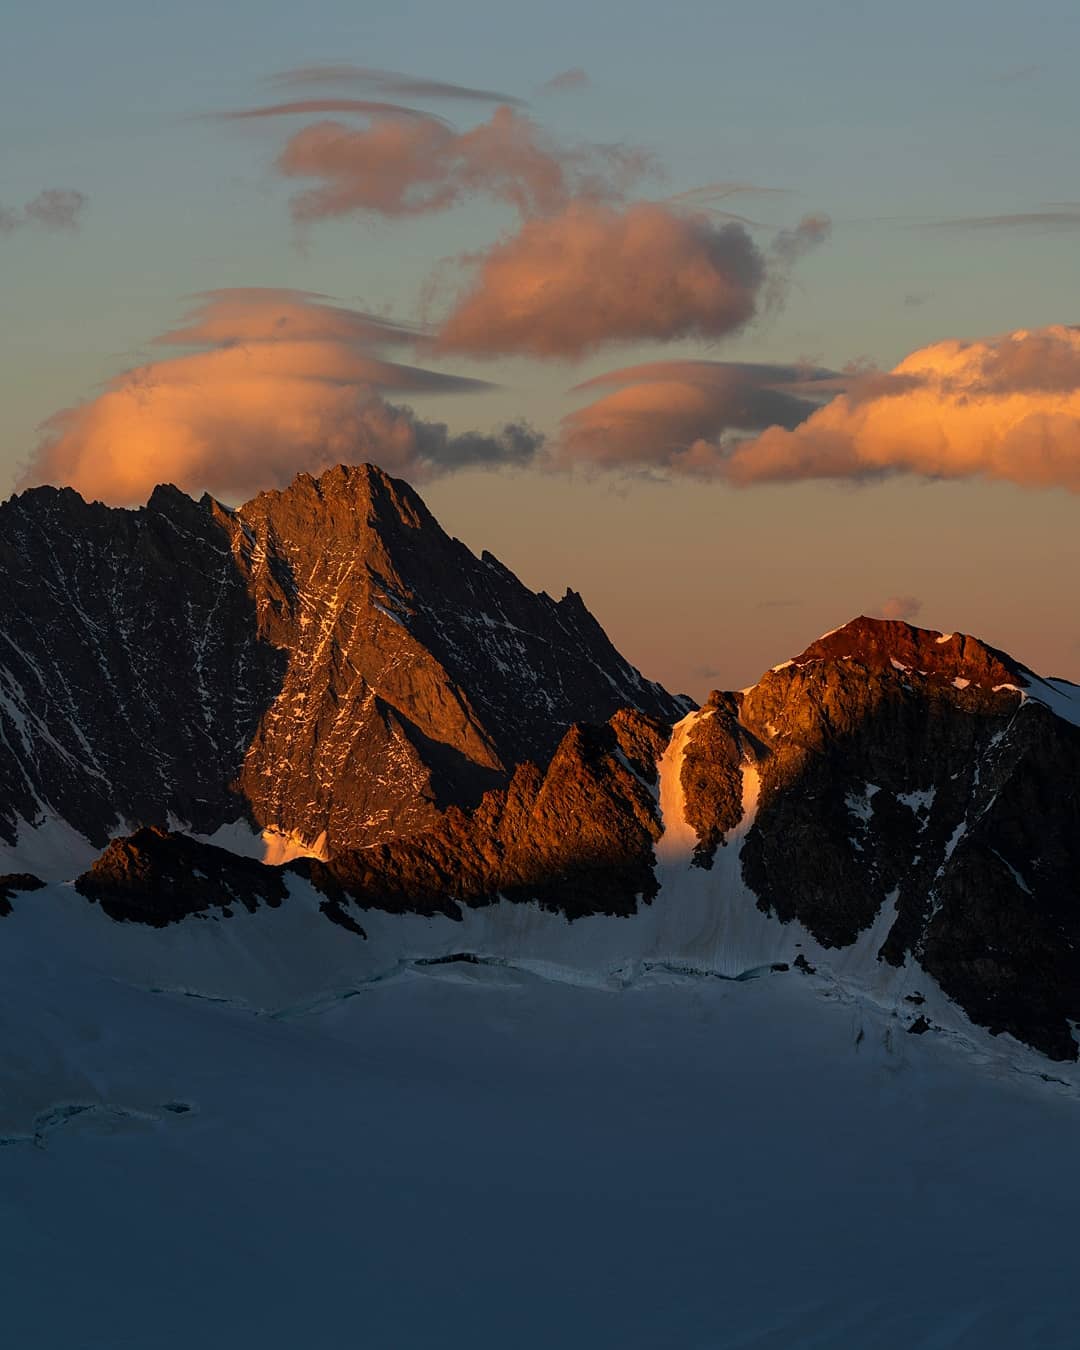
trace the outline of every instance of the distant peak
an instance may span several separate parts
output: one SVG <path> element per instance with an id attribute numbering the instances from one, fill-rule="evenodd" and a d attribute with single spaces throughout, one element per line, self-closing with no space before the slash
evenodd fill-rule
<path id="1" fill-rule="evenodd" d="M 856 660 L 869 669 L 903 668 L 925 674 L 967 679 L 973 683 L 995 685 L 1010 684 L 1025 685 L 1025 668 L 1008 655 L 971 636 L 957 632 L 946 634 L 916 627 L 903 620 L 890 620 L 861 616 L 811 643 L 792 663 L 797 667 L 816 661 Z"/>

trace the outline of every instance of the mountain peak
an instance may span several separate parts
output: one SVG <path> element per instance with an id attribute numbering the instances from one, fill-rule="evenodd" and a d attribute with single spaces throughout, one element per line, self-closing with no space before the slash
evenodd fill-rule
<path id="1" fill-rule="evenodd" d="M 376 465 L 370 463 L 334 465 L 316 476 L 305 472 L 299 474 L 284 488 L 261 492 L 239 509 L 243 515 L 256 515 L 272 504 L 276 511 L 294 505 L 303 513 L 325 510 L 341 504 L 374 528 L 402 526 L 412 530 L 428 527 L 442 531 L 419 495 L 406 481 L 392 477 Z"/>
<path id="2" fill-rule="evenodd" d="M 957 632 L 946 634 L 916 627 L 904 621 L 860 616 L 811 643 L 791 664 L 799 666 L 818 661 L 856 660 L 870 670 L 900 668 L 938 677 L 991 687 L 1005 685 L 1026 686 L 1025 669 L 1010 656 L 973 637 Z"/>

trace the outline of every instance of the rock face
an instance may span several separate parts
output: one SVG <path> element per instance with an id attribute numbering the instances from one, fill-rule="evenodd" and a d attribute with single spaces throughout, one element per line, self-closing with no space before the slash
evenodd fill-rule
<path id="1" fill-rule="evenodd" d="M 260 632 L 288 655 L 288 667 L 276 699 L 261 720 L 243 765 L 241 782 L 258 821 L 324 844 L 330 854 L 425 828 L 447 804 L 473 805 L 525 760 L 545 766 L 571 721 L 605 722 L 620 706 L 671 719 L 690 705 L 646 680 L 620 657 L 576 593 L 569 591 L 561 601 L 532 593 L 489 553 L 478 559 L 460 542 L 445 535 L 412 488 L 371 468 L 341 468 L 314 479 L 302 475 L 287 491 L 262 494 L 231 517 L 233 551 L 257 604 Z"/>
<path id="2" fill-rule="evenodd" d="M 571 721 L 604 721 L 623 705 L 668 718 L 687 707 L 625 663 L 573 591 L 560 601 L 530 592 L 489 554 L 479 559 L 443 532 L 412 489 L 367 465 L 301 477 L 286 491 L 263 494 L 237 511 L 162 486 L 139 511 L 86 503 L 70 489 L 34 488 L 0 507 L 0 840 L 11 843 L 25 826 L 56 816 L 100 847 L 121 828 L 182 822 L 205 834 L 242 816 L 328 854 L 423 828 L 449 803 L 472 805 L 528 758 L 545 765 Z"/>
<path id="3" fill-rule="evenodd" d="M 254 605 L 231 556 L 225 511 L 207 498 L 198 504 L 174 488 L 158 488 L 140 511 L 121 511 L 85 502 L 71 489 L 36 488 L 0 505 L 0 836 L 12 843 L 22 823 L 56 815 L 99 847 L 123 824 L 164 823 L 170 812 L 204 831 L 241 813 L 229 786 L 283 675 L 286 655 L 259 636 Z"/>
<path id="4" fill-rule="evenodd" d="M 335 857 L 326 869 L 311 865 L 316 885 L 327 872 L 360 906 L 396 912 L 443 913 L 460 918 L 461 906 L 487 905 L 501 897 L 511 901 L 535 901 L 572 919 L 588 914 L 628 915 L 655 897 L 654 845 L 662 830 L 656 803 L 656 763 L 668 738 L 669 726 L 625 709 L 603 726 L 576 725 L 567 732 L 545 772 L 528 762 L 517 769 L 508 787 L 488 792 L 473 813 L 451 807 L 430 831 Z"/>

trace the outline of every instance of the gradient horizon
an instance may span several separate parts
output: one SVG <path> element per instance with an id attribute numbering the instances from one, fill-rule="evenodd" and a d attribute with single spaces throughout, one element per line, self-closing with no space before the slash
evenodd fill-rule
<path id="1" fill-rule="evenodd" d="M 832 240 L 799 262 L 783 309 L 721 343 L 644 343 L 569 363 L 442 361 L 439 369 L 501 382 L 496 392 L 408 400 L 459 432 L 522 416 L 546 432 L 577 402 L 567 389 L 612 367 L 675 356 L 842 365 L 868 357 L 888 369 L 912 348 L 1076 319 L 1070 287 L 1080 229 L 1045 215 L 1045 204 L 1070 201 L 1078 117 L 1066 53 L 1080 49 L 1080 13 L 1072 3 L 1037 4 L 1022 13 L 1003 3 L 884 7 L 679 4 L 658 12 L 639 3 L 546 6 L 542 12 L 482 2 L 457 7 L 317 4 L 314 15 L 248 2 L 151 14 L 132 3 L 105 3 L 91 12 L 68 1 L 11 22 L 0 64 L 0 100 L 7 140 L 0 206 L 16 207 L 47 187 L 76 187 L 90 199 L 80 231 L 0 230 L 0 266 L 9 320 L 0 332 L 0 493 L 7 495 L 43 421 L 144 357 L 153 336 L 175 326 L 189 294 L 215 287 L 261 285 L 313 289 L 410 320 L 424 312 L 424 284 L 438 260 L 493 241 L 509 224 L 504 209 L 473 203 L 432 219 L 324 223 L 297 249 L 285 205 L 289 190 L 266 169 L 280 138 L 265 127 L 211 125 L 200 115 L 260 100 L 260 81 L 280 69 L 333 58 L 496 88 L 532 100 L 532 113 L 561 135 L 641 142 L 664 159 L 670 194 L 722 179 L 784 190 L 739 198 L 732 208 L 781 227 L 817 209 L 832 215 Z M 865 487 L 796 482 L 742 487 L 608 475 L 470 471 L 418 486 L 443 525 L 478 550 L 487 546 L 535 588 L 579 590 L 618 646 L 650 675 L 700 698 L 710 687 L 740 687 L 836 625 L 898 597 L 916 601 L 914 622 L 976 633 L 1043 673 L 1080 679 L 1080 628 L 1072 596 L 1077 563 L 1076 500 L 1063 490 L 901 478 Z M 543 81 L 572 66 L 589 71 L 590 87 L 538 97 Z"/>

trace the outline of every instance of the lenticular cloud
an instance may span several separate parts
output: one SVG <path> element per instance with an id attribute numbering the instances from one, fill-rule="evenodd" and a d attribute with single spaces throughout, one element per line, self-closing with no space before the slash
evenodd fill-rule
<path id="1" fill-rule="evenodd" d="M 658 471 L 706 477 L 723 476 L 730 450 L 727 440 L 732 434 L 754 432 L 776 425 L 795 428 L 819 406 L 818 399 L 835 388 L 835 373 L 820 368 L 732 362 L 682 360 L 655 362 L 613 371 L 578 386 L 577 392 L 610 391 L 564 417 L 554 457 L 560 464 L 635 471 Z"/>
<path id="2" fill-rule="evenodd" d="M 540 438 L 523 426 L 507 426 L 496 434 L 451 435 L 444 423 L 428 421 L 382 397 L 385 392 L 448 393 L 485 389 L 485 384 L 385 359 L 379 349 L 416 340 L 407 328 L 297 292 L 254 289 L 208 293 L 184 326 L 160 337 L 158 342 L 197 348 L 127 371 L 112 381 L 97 399 L 57 413 L 45 424 L 43 437 L 19 487 L 48 482 L 72 485 L 85 496 L 120 504 L 142 501 L 157 483 L 167 481 L 191 491 L 208 490 L 233 500 L 268 486 L 283 486 L 299 471 L 316 473 L 334 463 L 371 460 L 391 471 L 419 479 L 473 464 L 521 464 L 533 458 Z"/>

